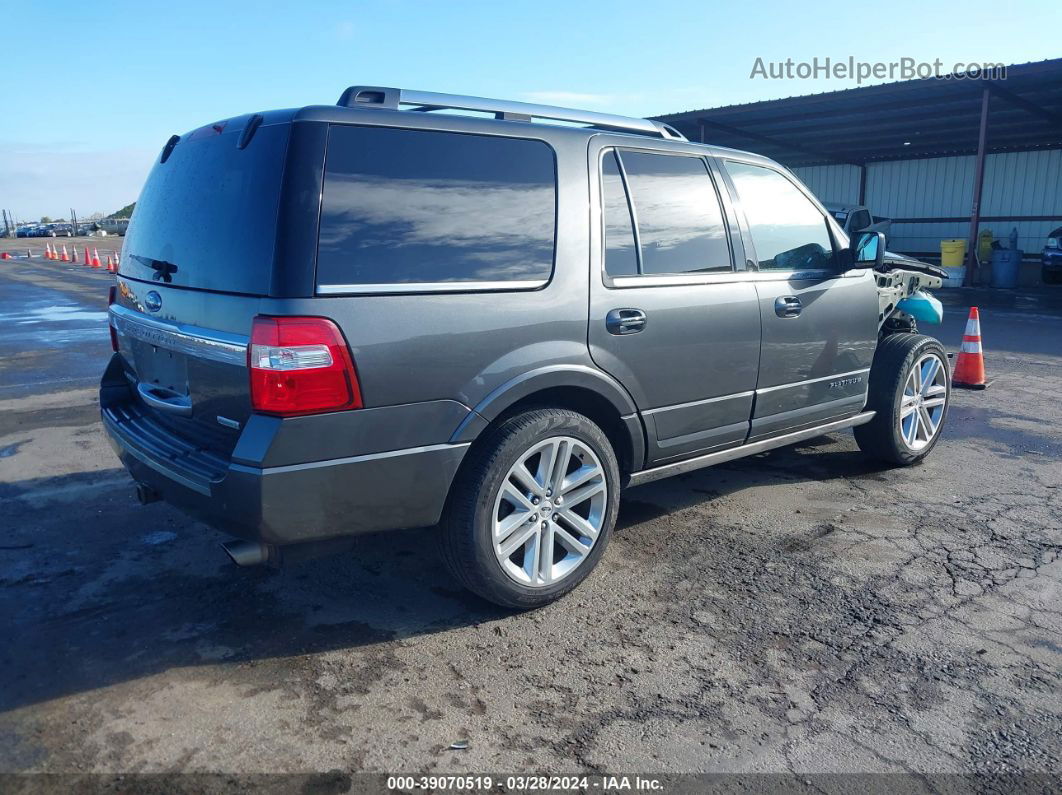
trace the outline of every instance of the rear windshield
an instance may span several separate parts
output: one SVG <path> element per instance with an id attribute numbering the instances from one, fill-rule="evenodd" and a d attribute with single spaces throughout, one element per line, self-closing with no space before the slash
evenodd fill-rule
<path id="1" fill-rule="evenodd" d="M 542 141 L 444 132 L 348 126 L 335 126 L 330 129 L 321 213 L 317 277 L 319 288 L 351 286 L 502 282 L 536 286 L 548 281 L 553 265 L 556 216 L 556 173 L 553 150 Z"/>
<path id="2" fill-rule="evenodd" d="M 286 123 L 259 127 L 244 150 L 237 147 L 243 125 L 218 123 L 182 137 L 164 163 L 157 160 L 137 202 L 123 248 L 122 273 L 130 277 L 163 282 L 177 286 L 229 292 L 264 295 L 269 293 L 275 241 L 278 205 L 290 125 Z"/>

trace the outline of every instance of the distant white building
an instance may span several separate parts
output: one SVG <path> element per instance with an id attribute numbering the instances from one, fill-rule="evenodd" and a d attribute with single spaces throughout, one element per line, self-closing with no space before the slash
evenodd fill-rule
<path id="1" fill-rule="evenodd" d="M 129 223 L 129 219 L 124 219 L 107 218 L 96 222 L 100 229 L 105 231 L 110 234 L 125 236 Z"/>

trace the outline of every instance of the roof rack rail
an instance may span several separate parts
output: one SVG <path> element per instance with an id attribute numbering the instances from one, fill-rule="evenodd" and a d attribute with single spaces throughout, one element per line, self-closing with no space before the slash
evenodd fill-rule
<path id="1" fill-rule="evenodd" d="M 497 120 L 530 121 L 537 119 L 577 123 L 604 130 L 638 133 L 668 139 L 686 141 L 685 137 L 673 127 L 657 121 L 577 109 L 495 99 L 374 86 L 351 86 L 344 91 L 336 105 L 344 107 L 399 110 L 403 105 L 414 111 L 460 110 L 493 113 Z"/>

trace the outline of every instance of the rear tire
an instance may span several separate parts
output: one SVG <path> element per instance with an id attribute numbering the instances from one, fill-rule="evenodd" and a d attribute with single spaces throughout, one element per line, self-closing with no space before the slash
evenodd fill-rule
<path id="1" fill-rule="evenodd" d="M 924 459 L 939 441 L 950 402 L 951 382 L 946 353 L 938 341 L 928 336 L 913 334 L 894 334 L 886 337 L 879 343 L 870 372 L 867 409 L 875 411 L 874 420 L 853 429 L 859 448 L 871 458 L 902 466 L 915 464 Z"/>
<path id="2" fill-rule="evenodd" d="M 492 602 L 509 608 L 528 609 L 544 606 L 569 592 L 591 573 L 607 547 L 618 511 L 620 477 L 616 456 L 605 433 L 587 417 L 567 409 L 544 408 L 527 411 L 506 419 L 473 447 L 454 484 L 441 527 L 441 553 L 447 568 L 464 587 Z"/>

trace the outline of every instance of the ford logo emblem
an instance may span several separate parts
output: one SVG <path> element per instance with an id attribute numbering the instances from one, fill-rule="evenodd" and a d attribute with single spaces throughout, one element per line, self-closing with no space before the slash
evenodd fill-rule
<path id="1" fill-rule="evenodd" d="M 144 300 L 144 304 L 147 309 L 152 312 L 156 312 L 162 307 L 162 299 L 160 295 L 157 291 L 152 290 L 147 293 Z"/>

